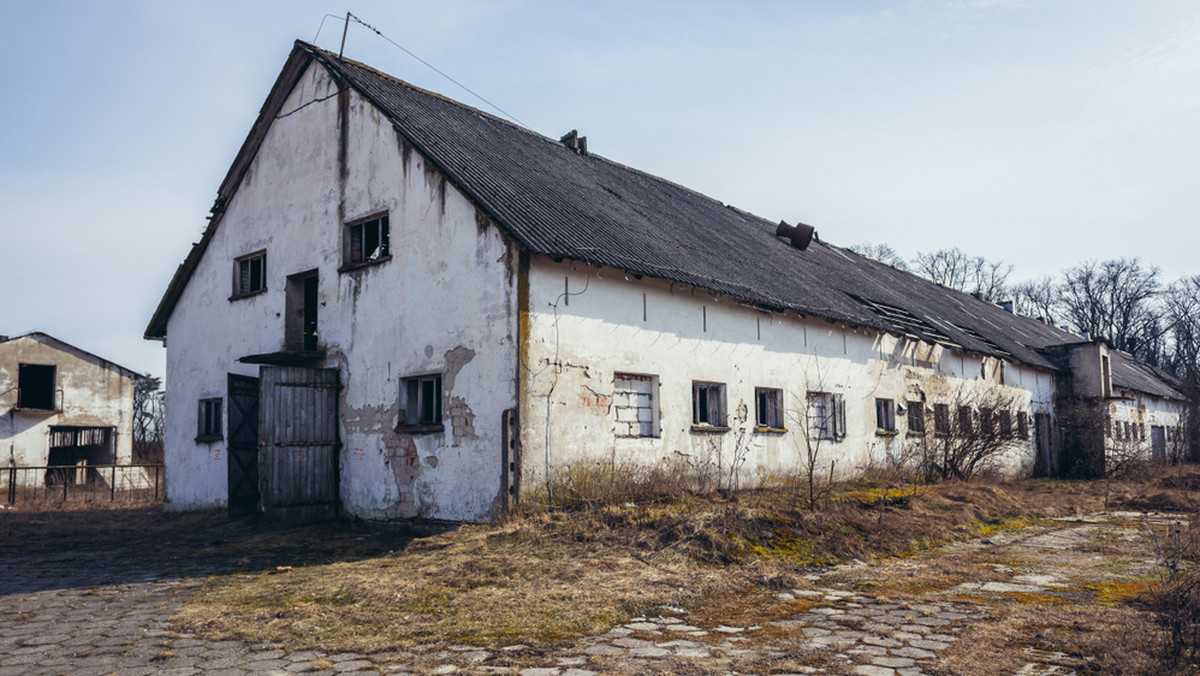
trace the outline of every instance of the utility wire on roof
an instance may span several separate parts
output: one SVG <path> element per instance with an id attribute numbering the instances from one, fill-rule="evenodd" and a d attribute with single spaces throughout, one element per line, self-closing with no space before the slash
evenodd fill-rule
<path id="1" fill-rule="evenodd" d="M 523 127 L 528 127 L 528 125 L 499 107 L 457 80 L 453 78 L 430 63 L 385 35 L 378 29 L 360 19 L 351 13 L 347 13 L 346 19 L 354 22 L 372 31 L 391 44 L 467 92 L 498 112 L 503 116 Z M 325 22 L 322 18 L 322 27 Z M 325 18 L 332 16 L 327 14 Z"/>

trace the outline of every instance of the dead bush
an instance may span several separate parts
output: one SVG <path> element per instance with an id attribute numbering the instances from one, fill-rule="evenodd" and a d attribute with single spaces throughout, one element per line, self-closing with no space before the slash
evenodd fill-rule
<path id="1" fill-rule="evenodd" d="M 1170 665 L 1181 666 L 1200 658 L 1200 570 L 1196 565 L 1200 558 L 1200 530 L 1192 523 L 1174 522 L 1164 528 L 1156 529 L 1146 522 L 1146 528 L 1154 544 L 1158 580 L 1151 588 L 1151 604 L 1168 637 L 1165 647 L 1165 655 Z"/>

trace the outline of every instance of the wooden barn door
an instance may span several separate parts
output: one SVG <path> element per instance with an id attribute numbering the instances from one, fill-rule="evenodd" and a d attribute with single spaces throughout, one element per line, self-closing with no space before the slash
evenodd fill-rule
<path id="1" fill-rule="evenodd" d="M 268 518 L 285 521 L 306 521 L 332 518 L 337 515 L 339 504 L 339 448 L 337 411 L 339 382 L 337 369 L 263 366 L 260 371 L 262 392 L 259 452 L 259 485 L 264 512 Z"/>
<path id="2" fill-rule="evenodd" d="M 228 513 L 231 518 L 257 513 L 259 505 L 258 471 L 259 411 L 259 379 L 231 374 L 228 377 L 228 406 L 229 430 L 227 454 L 228 484 Z"/>

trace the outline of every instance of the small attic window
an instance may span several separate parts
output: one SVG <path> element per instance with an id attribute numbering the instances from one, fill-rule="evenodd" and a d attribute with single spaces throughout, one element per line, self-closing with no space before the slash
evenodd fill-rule
<path id="1" fill-rule="evenodd" d="M 362 266 L 383 262 L 390 259 L 390 238 L 388 214 L 386 212 L 346 224 L 343 233 L 343 271 Z"/>
<path id="2" fill-rule="evenodd" d="M 267 290 L 266 281 L 266 252 L 263 250 L 235 259 L 234 272 L 234 288 L 231 300 L 257 294 Z"/>

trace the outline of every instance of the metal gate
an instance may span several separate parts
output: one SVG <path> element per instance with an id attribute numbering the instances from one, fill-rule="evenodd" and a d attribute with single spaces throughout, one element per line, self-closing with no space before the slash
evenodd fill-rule
<path id="1" fill-rule="evenodd" d="M 227 457 L 228 481 L 228 511 L 230 518 L 257 513 L 259 505 L 258 471 L 259 411 L 259 382 L 257 378 L 228 374 L 229 430 Z"/>
<path id="2" fill-rule="evenodd" d="M 339 381 L 337 369 L 272 366 L 264 366 L 260 368 L 262 414 L 259 427 L 259 487 L 263 509 L 268 518 L 286 521 L 306 521 L 332 518 L 337 515 L 339 504 L 338 460 L 340 447 L 337 416 Z"/>

